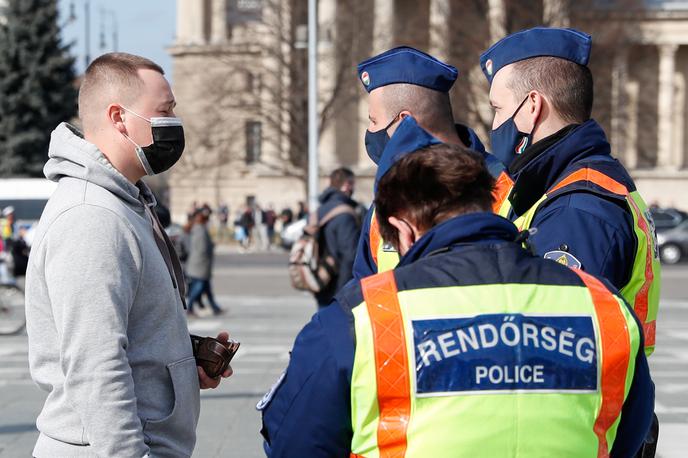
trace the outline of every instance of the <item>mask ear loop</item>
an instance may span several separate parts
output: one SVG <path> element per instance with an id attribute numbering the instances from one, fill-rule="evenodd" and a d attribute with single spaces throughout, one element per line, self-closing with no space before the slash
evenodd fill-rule
<path id="1" fill-rule="evenodd" d="M 147 175 L 152 176 L 155 174 L 146 157 L 142 147 L 135 142 L 125 133 L 121 132 L 123 136 L 135 146 L 135 152 L 139 161 Z M 140 118 L 149 122 L 151 121 L 145 118 L 131 110 L 127 109 L 126 107 L 122 106 L 124 110 L 129 112 Z"/>

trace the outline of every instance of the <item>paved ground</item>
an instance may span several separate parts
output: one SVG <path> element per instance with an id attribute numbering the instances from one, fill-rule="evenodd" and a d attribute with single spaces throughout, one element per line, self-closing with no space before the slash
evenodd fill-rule
<path id="1" fill-rule="evenodd" d="M 193 319 L 190 323 L 191 332 L 209 335 L 226 328 L 243 344 L 233 363 L 235 375 L 218 389 L 202 393 L 202 410 L 195 456 L 205 458 L 230 456 L 244 458 L 263 456 L 259 434 L 260 420 L 254 406 L 287 364 L 289 350 L 295 335 L 316 309 L 310 296 L 295 292 L 290 288 L 286 274 L 286 257 L 278 254 L 223 254 L 218 257 L 215 282 L 215 288 L 222 305 L 231 311 L 220 319 L 210 318 Z M 657 350 L 651 359 L 653 374 L 657 387 L 657 411 L 661 421 L 660 456 L 666 458 L 686 456 L 688 428 L 688 285 L 688 265 L 664 269 L 664 293 L 658 327 Z M 0 337 L 0 457 L 29 456 L 37 434 L 34 423 L 45 396 L 30 382 L 27 365 L 26 336 Z"/>

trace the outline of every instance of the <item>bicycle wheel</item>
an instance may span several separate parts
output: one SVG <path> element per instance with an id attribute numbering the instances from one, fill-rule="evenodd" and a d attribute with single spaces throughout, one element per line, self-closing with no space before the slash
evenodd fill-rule
<path id="1" fill-rule="evenodd" d="M 21 289 L 14 285 L 0 285 L 0 335 L 12 335 L 21 332 L 25 325 L 24 293 Z"/>

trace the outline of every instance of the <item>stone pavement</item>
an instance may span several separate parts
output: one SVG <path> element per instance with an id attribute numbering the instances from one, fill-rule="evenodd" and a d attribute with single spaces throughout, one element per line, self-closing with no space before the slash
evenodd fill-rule
<path id="1" fill-rule="evenodd" d="M 195 457 L 234 457 L 247 458 L 263 456 L 260 435 L 260 417 L 253 407 L 286 367 L 293 338 L 316 309 L 311 297 L 291 290 L 286 275 L 286 257 L 281 254 L 241 254 L 225 251 L 218 259 L 214 285 L 220 304 L 228 308 L 229 313 L 218 318 L 199 318 L 190 320 L 190 330 L 198 334 L 213 335 L 224 328 L 243 343 L 233 363 L 235 375 L 216 390 L 202 391 L 201 413 Z M 688 429 L 688 286 L 688 265 L 664 269 L 666 289 L 658 325 L 657 351 L 650 360 L 657 391 L 657 412 L 660 418 L 661 428 L 658 455 L 664 458 L 686 457 Z M 45 396 L 31 383 L 27 367 L 26 336 L 0 337 L 0 457 L 29 456 L 37 434 L 34 423 Z"/>

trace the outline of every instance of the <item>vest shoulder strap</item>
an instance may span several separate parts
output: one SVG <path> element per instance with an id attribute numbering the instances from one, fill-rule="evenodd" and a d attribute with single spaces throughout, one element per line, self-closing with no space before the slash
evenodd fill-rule
<path id="1" fill-rule="evenodd" d="M 362 279 L 361 283 L 363 294 L 371 324 L 373 336 L 378 404 L 379 408 L 379 421 L 377 433 L 377 440 L 381 458 L 396 457 L 404 457 L 407 445 L 406 433 L 411 411 L 409 364 L 407 355 L 405 329 L 393 270 Z"/>
<path id="2" fill-rule="evenodd" d="M 617 197 L 625 198 L 630 193 L 625 185 L 603 173 L 593 168 L 586 167 L 577 170 L 567 175 L 548 190 L 547 194 L 550 198 L 553 194 L 558 194 L 579 189 L 583 189 L 594 192 L 599 189 L 606 191 L 604 195 L 611 194 Z"/>

